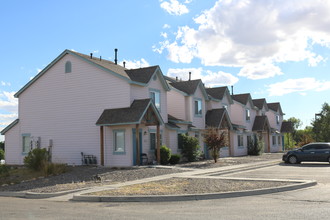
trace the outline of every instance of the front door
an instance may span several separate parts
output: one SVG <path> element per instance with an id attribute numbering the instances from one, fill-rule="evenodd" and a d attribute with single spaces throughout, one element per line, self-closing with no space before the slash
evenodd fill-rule
<path id="1" fill-rule="evenodd" d="M 136 129 L 132 129 L 133 145 L 133 165 L 138 165 L 137 163 L 136 152 L 136 137 L 135 135 Z M 140 153 L 140 163 L 141 163 L 142 163 L 142 159 L 141 156 L 143 152 L 142 151 L 142 129 L 139 129 L 139 137 Z M 142 165 L 140 164 L 138 164 L 140 165 Z"/>

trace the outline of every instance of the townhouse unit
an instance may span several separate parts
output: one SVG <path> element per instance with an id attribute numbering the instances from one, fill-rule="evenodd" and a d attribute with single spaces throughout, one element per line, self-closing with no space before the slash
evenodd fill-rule
<path id="1" fill-rule="evenodd" d="M 281 128 L 283 117 L 283 113 L 279 103 L 268 103 L 264 100 L 252 100 L 251 94 L 243 94 L 231 95 L 227 87 L 205 88 L 203 83 L 200 79 L 183 81 L 164 76 L 159 66 L 134 69 L 129 69 L 115 62 L 69 50 L 65 50 L 42 71 L 14 95 L 19 101 L 18 119 L 6 127 L 1 133 L 5 138 L 6 164 L 23 164 L 24 157 L 34 148 L 47 148 L 51 153 L 52 162 L 80 165 L 86 163 L 85 158 L 94 158 L 96 163 L 100 165 L 116 167 L 136 165 L 153 162 L 159 157 L 159 147 L 163 144 L 171 148 L 172 153 L 181 153 L 180 134 L 184 133 L 197 138 L 204 154 L 208 157 L 208 151 L 203 142 L 203 133 L 206 127 L 216 127 L 228 131 L 229 145 L 221 150 L 221 156 L 238 156 L 247 154 L 247 143 L 256 133 L 261 134 L 265 143 L 265 152 L 276 152 L 281 150 L 282 140 Z"/>

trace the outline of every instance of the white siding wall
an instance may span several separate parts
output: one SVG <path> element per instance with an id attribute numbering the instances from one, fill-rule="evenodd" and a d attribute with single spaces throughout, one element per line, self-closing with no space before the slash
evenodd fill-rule
<path id="1" fill-rule="evenodd" d="M 16 165 L 21 164 L 23 164 L 23 160 L 25 155 L 22 155 L 22 150 L 23 146 L 22 145 L 22 141 L 20 141 L 22 138 L 19 131 L 19 124 L 17 124 L 5 133 L 5 158 L 6 164 Z"/>
<path id="2" fill-rule="evenodd" d="M 19 96 L 19 117 L 20 133 L 29 133 L 35 137 L 41 137 L 41 147 L 48 147 L 49 139 L 53 139 L 53 161 L 56 162 L 74 164 L 81 164 L 81 157 L 80 152 L 96 155 L 99 163 L 100 146 L 99 137 L 99 128 L 95 124 L 104 109 L 111 108 L 130 107 L 130 87 L 127 82 L 95 67 L 71 55 L 66 55 L 25 91 Z M 72 73 L 64 73 L 65 62 L 69 60 L 72 64 Z"/>

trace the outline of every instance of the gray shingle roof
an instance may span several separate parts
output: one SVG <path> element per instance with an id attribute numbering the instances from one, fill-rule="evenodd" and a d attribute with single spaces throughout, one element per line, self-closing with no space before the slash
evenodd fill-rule
<path id="1" fill-rule="evenodd" d="M 222 100 L 227 89 L 226 85 L 225 87 L 208 88 L 206 88 L 206 90 L 207 94 L 216 99 L 221 100 Z"/>
<path id="2" fill-rule="evenodd" d="M 227 120 L 227 124 L 230 129 L 232 129 L 232 126 L 227 112 L 225 108 L 220 108 L 222 109 L 214 109 L 207 111 L 206 116 L 206 123 L 207 127 L 214 127 L 219 128 L 222 124 L 223 120 Z"/>
<path id="3" fill-rule="evenodd" d="M 280 114 L 283 115 L 285 114 L 283 113 L 279 102 L 274 102 L 276 103 L 269 103 L 267 104 L 268 108 L 276 112 L 279 111 Z"/>
<path id="4" fill-rule="evenodd" d="M 266 99 L 262 98 L 263 99 L 253 99 L 252 101 L 255 106 L 259 109 L 262 109 L 265 104 L 266 104 L 267 107 Z"/>
<path id="5" fill-rule="evenodd" d="M 137 82 L 146 83 L 144 84 L 148 83 L 155 72 L 157 70 L 158 66 L 153 66 L 149 67 L 141 68 L 137 69 L 125 70 L 125 71 L 130 78 L 132 80 Z"/>
<path id="6" fill-rule="evenodd" d="M 152 104 L 151 99 L 142 99 L 140 100 L 134 100 L 130 107 L 127 108 L 109 109 L 104 110 L 100 117 L 96 123 L 96 125 L 106 125 L 127 124 L 137 124 L 141 123 L 141 120 L 148 107 Z M 161 117 L 160 120 L 162 120 Z"/>
<path id="7" fill-rule="evenodd" d="M 170 85 L 179 90 L 188 94 L 189 95 L 193 95 L 195 92 L 198 86 L 201 82 L 201 80 L 199 79 L 195 80 L 185 81 L 178 82 L 174 82 L 170 83 Z"/>
<path id="8" fill-rule="evenodd" d="M 254 122 L 253 126 L 252 131 L 269 131 L 270 128 L 269 123 L 267 116 L 256 116 Z"/>
<path id="9" fill-rule="evenodd" d="M 240 104 L 246 105 L 248 102 L 250 97 L 251 100 L 251 95 L 248 93 L 243 94 L 231 95 L 232 99 L 236 101 L 242 103 Z"/>

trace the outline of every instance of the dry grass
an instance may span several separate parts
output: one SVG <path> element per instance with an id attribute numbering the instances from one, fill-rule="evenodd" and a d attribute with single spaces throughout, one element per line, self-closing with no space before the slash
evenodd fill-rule
<path id="1" fill-rule="evenodd" d="M 9 170 L 9 176 L 3 177 L 0 178 L 0 186 L 6 184 L 10 185 L 11 184 L 15 184 L 19 183 L 23 181 L 34 180 L 38 178 L 43 177 L 43 173 L 40 171 L 35 171 L 28 169 L 24 167 L 11 167 Z"/>

